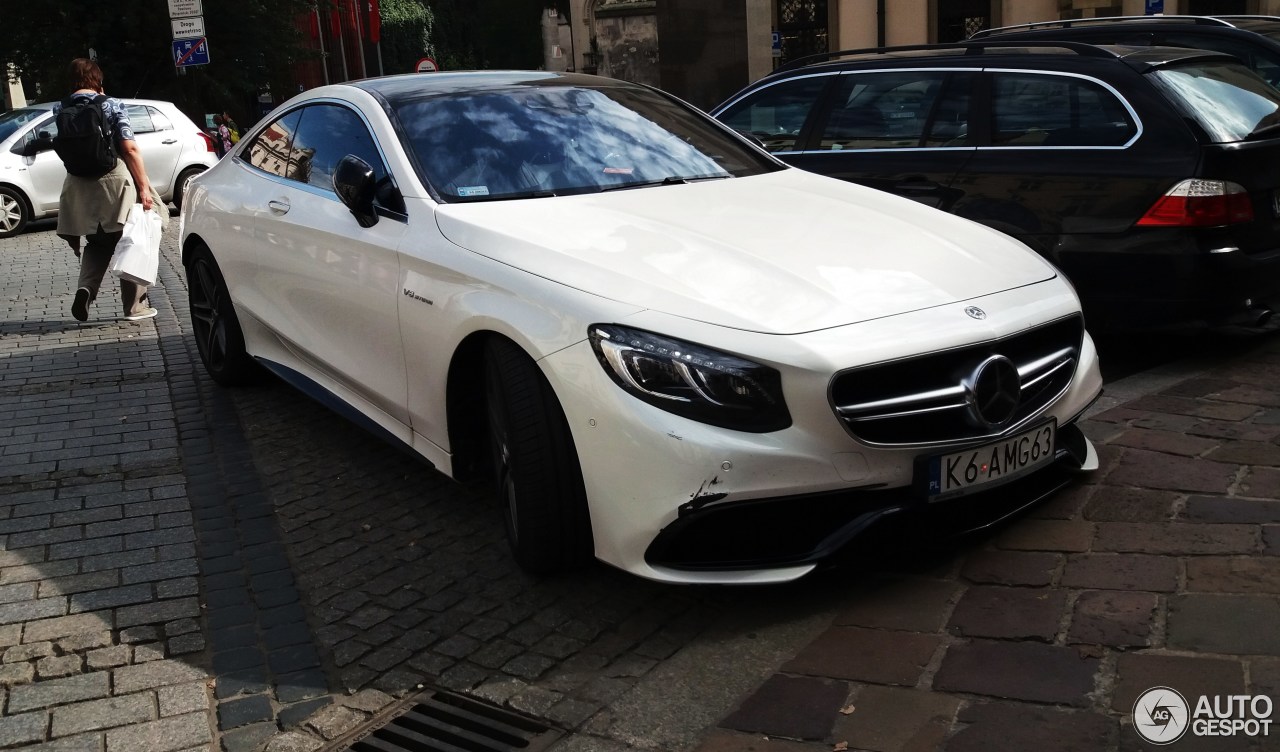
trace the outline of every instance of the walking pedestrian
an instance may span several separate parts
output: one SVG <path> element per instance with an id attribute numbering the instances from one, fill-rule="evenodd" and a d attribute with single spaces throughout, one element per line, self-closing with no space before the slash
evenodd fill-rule
<path id="1" fill-rule="evenodd" d="M 215 123 L 217 126 L 218 137 L 220 146 L 220 157 L 225 155 L 230 152 L 233 145 L 231 134 L 231 130 L 227 123 L 227 119 L 222 115 L 215 115 Z"/>
<path id="2" fill-rule="evenodd" d="M 229 113 L 223 112 L 223 121 L 227 128 L 229 129 L 230 141 L 232 145 L 237 144 L 240 138 L 240 133 L 237 125 Z"/>
<path id="3" fill-rule="evenodd" d="M 149 181 L 124 105 L 117 99 L 103 95 L 103 73 L 95 61 L 78 57 L 69 65 L 73 92 L 53 107 L 60 130 L 54 146 L 69 171 L 61 191 L 57 231 L 81 260 L 77 289 L 70 309 L 75 320 L 87 321 L 89 306 L 95 301 L 131 207 L 140 201 L 144 210 L 164 208 Z M 133 321 L 154 317 L 158 311 L 149 304 L 147 287 L 120 278 L 123 319 Z M 162 224 L 167 222 L 167 211 L 160 211 Z M 87 241 L 81 254 L 81 236 Z"/>
<path id="4" fill-rule="evenodd" d="M 210 132 L 213 142 L 216 155 L 220 159 L 224 156 L 225 152 L 223 146 L 223 142 L 221 134 L 221 130 L 223 122 L 221 114 L 216 114 L 212 116 L 213 127 Z"/>

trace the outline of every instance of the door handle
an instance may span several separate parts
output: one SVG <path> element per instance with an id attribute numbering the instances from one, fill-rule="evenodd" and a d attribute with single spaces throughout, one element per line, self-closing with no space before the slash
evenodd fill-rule
<path id="1" fill-rule="evenodd" d="M 164 144 L 172 144 L 177 143 L 177 139 L 166 139 L 161 142 Z"/>
<path id="2" fill-rule="evenodd" d="M 281 215 L 285 214 L 289 211 L 291 207 L 289 203 L 285 201 L 271 200 L 268 203 L 268 207 L 273 213 Z"/>

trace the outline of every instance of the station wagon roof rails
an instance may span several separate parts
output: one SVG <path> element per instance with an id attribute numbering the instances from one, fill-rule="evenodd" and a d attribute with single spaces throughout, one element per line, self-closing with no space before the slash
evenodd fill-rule
<path id="1" fill-rule="evenodd" d="M 1235 27 L 1225 18 L 1244 18 L 1240 16 L 1219 16 L 1215 17 L 1187 15 L 1163 15 L 1161 16 L 1118 16 L 1072 19 L 1026 23 L 981 30 L 973 34 L 969 39 L 973 40 L 985 38 L 998 32 L 1052 28 L 1065 28 L 1117 22 L 1131 23 L 1152 22 L 1166 23 L 1167 22 L 1226 27 Z"/>
<path id="2" fill-rule="evenodd" d="M 1230 22 L 1238 20 L 1243 21 L 1267 21 L 1280 22 L 1280 16 L 1270 15 L 1253 15 L 1231 14 L 1229 15 L 1215 15 L 1213 18 Z"/>
<path id="3" fill-rule="evenodd" d="M 1112 58 L 1117 57 L 1111 52 L 1091 44 L 1076 42 L 1053 40 L 1002 40 L 985 41 L 965 41 L 948 44 L 931 44 L 865 48 L 819 53 L 798 58 L 775 69 L 774 74 L 799 68 L 812 64 L 847 56 L 879 54 L 919 51 L 963 50 L 968 54 L 982 54 L 985 49 L 1014 48 L 1057 48 L 1074 52 L 1082 56 Z"/>

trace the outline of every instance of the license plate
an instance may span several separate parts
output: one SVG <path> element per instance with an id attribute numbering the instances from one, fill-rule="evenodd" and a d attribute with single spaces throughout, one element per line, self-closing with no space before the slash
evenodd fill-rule
<path id="1" fill-rule="evenodd" d="M 962 495 L 992 485 L 1011 480 L 1053 460 L 1056 438 L 1056 422 L 1050 422 L 1005 439 L 974 448 L 930 458 L 927 464 L 928 473 L 927 496 L 931 501 Z"/>

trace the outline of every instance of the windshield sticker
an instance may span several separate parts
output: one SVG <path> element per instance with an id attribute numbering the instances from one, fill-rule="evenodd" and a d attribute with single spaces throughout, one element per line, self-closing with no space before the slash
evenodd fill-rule
<path id="1" fill-rule="evenodd" d="M 468 186 L 464 187 L 459 187 L 456 194 L 461 197 L 488 196 L 489 192 L 487 186 Z"/>
<path id="2" fill-rule="evenodd" d="M 633 172 L 633 168 L 625 167 L 604 167 L 603 170 L 604 174 L 610 174 L 631 175 Z"/>

